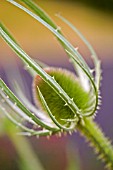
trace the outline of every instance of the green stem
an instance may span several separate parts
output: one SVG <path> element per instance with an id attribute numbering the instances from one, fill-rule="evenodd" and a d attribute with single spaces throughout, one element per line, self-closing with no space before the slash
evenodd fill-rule
<path id="1" fill-rule="evenodd" d="M 81 123 L 77 126 L 80 131 L 88 140 L 91 144 L 91 145 L 95 150 L 95 152 L 99 154 L 99 158 L 103 160 L 106 164 L 109 169 L 113 169 L 113 148 L 110 142 L 105 136 L 97 124 L 91 119 L 86 118 L 84 121 L 85 121 L 85 125 L 81 124 Z"/>

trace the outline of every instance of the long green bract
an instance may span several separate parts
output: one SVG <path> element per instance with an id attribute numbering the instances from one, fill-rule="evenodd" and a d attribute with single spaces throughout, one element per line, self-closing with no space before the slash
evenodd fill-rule
<path id="1" fill-rule="evenodd" d="M 99 87 L 100 75 L 101 70 L 100 69 L 100 63 L 97 56 L 95 51 L 94 50 L 91 45 L 85 38 L 77 29 L 75 26 L 74 26 L 68 21 L 64 18 L 63 17 L 57 14 L 57 16 L 59 16 L 59 18 L 60 18 L 70 26 L 80 37 L 87 46 L 91 52 L 92 56 L 91 56 L 93 59 L 95 65 L 96 71 L 95 69 L 96 73 L 96 78 L 97 82 L 96 80 L 97 84 L 96 82 L 98 89 Z M 25 3 L 31 10 L 39 16 L 50 25 L 55 29 L 57 29 L 57 26 L 47 14 L 36 4 L 33 1 L 29 0 L 19 0 Z M 62 35 L 63 35 L 61 31 L 62 30 L 58 30 L 58 32 Z M 84 61 L 85 65 L 87 65 L 82 57 L 81 58 L 83 63 Z M 64 46 L 62 47 L 66 48 Z M 63 45 L 65 44 L 61 44 Z"/>
<path id="2" fill-rule="evenodd" d="M 46 110 L 49 115 L 54 123 L 61 129 L 65 130 L 66 131 L 73 131 L 75 128 L 76 124 L 75 122 L 73 123 L 72 121 L 72 125 L 68 128 L 66 126 L 62 126 L 55 118 L 55 115 L 54 117 L 50 110 L 47 104 L 47 103 L 44 98 L 38 86 L 37 87 L 41 101 L 42 101 L 42 103 Z M 77 120 L 77 119 L 76 118 L 76 120 Z"/>
<path id="3" fill-rule="evenodd" d="M 84 71 L 85 71 L 86 77 L 87 75 L 90 80 L 94 88 L 95 94 L 96 95 L 95 106 L 93 110 L 90 114 L 88 113 L 83 115 L 85 116 L 89 115 L 93 115 L 93 114 L 95 111 L 98 105 L 98 91 L 96 90 L 98 89 L 99 91 L 100 81 L 101 74 L 100 67 L 100 61 L 99 61 L 97 56 L 94 50 L 90 44 L 79 31 L 66 20 L 62 17 L 62 20 L 65 22 L 77 33 L 87 46 L 91 52 L 93 56 L 92 56 L 95 66 L 96 75 L 95 80 L 97 87 L 98 88 L 96 89 L 94 82 L 93 84 L 93 79 L 90 79 L 90 76 L 88 76 L 86 71 L 87 70 L 83 70 L 76 59 L 75 61 L 75 58 L 72 60 L 75 67 L 76 66 L 76 70 L 82 71 L 80 69 L 80 68 Z M 36 4 L 34 2 L 30 0 L 19 0 L 23 2 L 27 5 L 27 6 L 45 21 L 56 30 L 57 28 L 57 26 L 45 12 Z M 71 56 L 75 56 L 74 55 L 70 53 L 70 50 L 66 44 L 58 37 L 58 39 L 62 45 L 64 49 L 67 49 L 65 50 L 69 52 L 68 53 L 67 53 L 70 58 L 74 58 Z M 75 51 L 84 65 L 88 70 L 88 67 L 86 63 L 80 54 L 76 51 Z M 20 5 L 13 1 L 12 3 L 18 7 L 22 9 L 29 14 L 30 10 L 28 13 L 24 7 L 23 9 L 21 5 L 20 7 Z M 62 35 L 63 35 L 61 31 L 59 30 L 57 30 L 58 33 Z M 77 63 L 80 67 L 81 68 L 77 67 L 75 63 Z M 8 1 L 11 2 L 11 0 Z M 89 72 L 90 74 L 90 69 Z"/>
<path id="4" fill-rule="evenodd" d="M 97 108 L 98 104 L 98 91 L 96 89 L 95 94 L 96 100 L 95 101 L 95 105 L 93 110 L 90 114 L 90 116 L 94 114 Z M 67 54 L 68 52 L 69 54 L 73 59 L 74 60 L 75 60 L 74 56 L 69 52 L 67 50 Z M 89 113 L 83 113 L 84 116 L 89 116 Z M 86 73 L 85 70 L 84 73 Z"/>
<path id="5" fill-rule="evenodd" d="M 39 119 L 25 107 L 21 102 L 13 93 L 7 86 L 1 78 L 0 81 L 0 88 L 3 89 L 4 93 L 15 103 L 16 103 L 19 108 L 27 115 L 35 122 L 37 123 L 35 124 L 41 125 L 39 126 L 45 127 L 45 128 L 50 130 L 57 131 L 57 129 L 49 126 L 45 123 L 43 122 Z"/>
<path id="6" fill-rule="evenodd" d="M 63 35 L 61 31 L 53 21 L 47 14 L 48 13 L 44 13 L 46 12 L 42 10 L 44 9 L 42 9 L 36 4 L 32 1 L 30 0 L 19 0 L 25 3 L 31 10 L 41 18 L 47 23 L 55 29 L 57 30 L 57 32 L 61 34 L 62 35 Z M 79 57 L 82 61 L 84 65 L 88 70 L 88 65 L 87 64 L 80 54 L 78 52 Z M 58 39 L 65 50 L 65 47 L 68 51 L 69 50 L 65 44 L 66 43 L 63 43 L 58 37 Z M 13 4 L 17 4 L 14 2 L 13 0 Z M 11 2 L 11 0 L 8 1 Z"/>
<path id="7" fill-rule="evenodd" d="M 88 41 L 76 27 L 66 19 L 62 16 L 57 14 L 58 17 L 67 24 L 70 28 L 76 32 L 76 33 L 86 45 L 90 51 L 91 52 L 91 56 L 95 65 L 95 70 L 96 74 L 95 78 L 95 82 L 97 86 L 97 89 L 99 89 L 100 83 L 101 71 L 100 64 L 100 60 L 99 60 L 95 51 L 91 45 Z"/>
<path id="8" fill-rule="evenodd" d="M 0 95 L 2 99 L 1 104 L 2 102 L 5 103 L 6 106 L 11 108 L 14 113 L 18 113 L 16 114 L 18 115 L 14 114 L 17 116 L 17 115 L 21 118 L 25 121 L 27 121 L 33 125 L 36 125 L 36 122 L 35 122 L 21 110 L 17 107 L 19 106 L 15 106 L 17 105 L 13 103 L 5 94 L 1 89 L 0 91 Z"/>
<path id="9" fill-rule="evenodd" d="M 58 33 L 59 32 L 62 36 L 63 34 L 60 29 L 58 29 L 57 25 L 56 25 L 52 19 L 51 20 L 50 15 L 49 17 L 45 11 L 42 11 L 44 10 L 40 8 L 37 4 L 30 0 L 19 0 L 25 3 L 32 11 L 45 21 L 55 29 L 57 29 Z M 58 38 L 59 41 L 63 48 L 69 50 L 62 41 Z M 77 65 L 75 65 L 75 61 L 72 60 L 72 65 L 73 63 L 74 67 L 76 66 L 77 68 Z M 82 61 L 86 64 L 85 65 L 87 65 L 87 63 L 85 63 L 84 59 L 81 57 Z M 70 57 L 69 54 L 68 56 Z"/>
<path id="10" fill-rule="evenodd" d="M 62 36 L 59 32 L 58 34 L 58 30 L 53 28 L 53 27 L 38 16 L 36 15 L 26 8 L 19 4 L 14 1 L 10 0 L 6 0 L 16 6 L 27 13 L 27 14 L 31 16 L 42 24 L 46 27 L 54 34 L 60 39 L 62 43 L 64 43 L 67 48 L 67 50 L 68 50 L 74 54 L 76 58 L 76 59 L 80 65 L 82 69 L 86 69 L 87 73 L 88 76 L 88 73 L 90 78 L 91 76 L 90 80 L 92 78 L 93 80 L 93 77 L 91 73 L 89 68 L 86 63 L 82 57 L 79 52 L 77 52 L 75 48 L 71 45 L 72 44 L 68 42 L 64 37 L 65 36 Z"/>
<path id="11" fill-rule="evenodd" d="M 81 60 L 82 57 L 81 56 L 68 41 L 59 33 L 52 27 L 47 23 L 39 17 L 38 16 L 34 14 L 30 11 L 19 4 L 13 1 L 8 0 L 10 1 L 8 2 L 10 2 L 16 6 L 23 10 L 34 18 L 40 22 L 45 26 L 57 36 L 67 47 L 68 50 L 69 48 L 69 52 L 72 53 L 72 55 L 69 56 L 73 57 L 71 56 L 73 55 L 74 57 L 74 59 L 75 61 L 86 74 L 89 78 L 91 82 L 94 89 L 94 90 L 96 97 L 96 103 L 98 103 L 98 98 L 97 91 L 92 75 L 90 72 L 89 67 L 86 67 L 86 65 L 83 61 L 83 59 Z M 89 116 L 93 114 L 95 112 L 92 112 L 86 115 L 81 114 L 83 115 L 81 116 Z M 76 55 L 76 59 L 75 57 Z M 95 106 L 96 108 L 96 105 Z"/>
<path id="12" fill-rule="evenodd" d="M 3 108 L 5 107 L 0 106 L 1 111 L 3 111 L 3 112 L 8 119 L 14 124 L 19 127 L 23 130 L 24 130 L 28 133 L 26 134 L 30 134 L 27 136 L 35 136 L 33 135 L 38 136 L 46 136 L 50 134 L 50 131 L 46 130 L 41 130 L 37 131 L 26 127 L 19 122 L 18 122 L 10 115 L 6 109 Z"/>
<path id="13" fill-rule="evenodd" d="M 27 63 L 29 67 L 31 67 L 35 72 L 36 70 L 36 73 L 40 75 L 44 81 L 48 83 L 56 92 L 68 105 L 70 108 L 74 113 L 75 114 L 77 110 L 77 114 L 80 115 L 81 115 L 81 113 L 79 109 L 75 103 L 73 101 L 67 94 L 54 79 L 55 78 L 53 78 L 46 73 L 37 63 L 33 60 L 22 50 L 18 44 L 17 44 L 6 34 L 2 28 L 2 22 L 0 25 L 1 29 L 0 27 L 0 33 L 2 37 L 9 45 L 17 54 L 22 60 Z"/>
<path id="14" fill-rule="evenodd" d="M 44 9 L 42 9 L 36 4 L 31 0 L 19 0 L 24 3 L 33 11 L 38 15 L 50 25 L 54 28 L 56 29 L 58 27 L 56 25 L 48 15 L 49 14 L 45 13 L 46 12 L 42 10 Z M 60 30 L 59 31 L 60 33 Z"/>
<path id="15" fill-rule="evenodd" d="M 32 112 L 39 118 L 42 120 L 46 121 L 47 123 L 48 121 L 48 117 L 37 108 L 31 103 L 23 93 L 21 88 L 19 86 L 17 82 L 12 83 L 14 84 L 14 87 L 13 87 L 15 91 L 15 92 L 19 98 L 21 98 L 22 103 Z"/>

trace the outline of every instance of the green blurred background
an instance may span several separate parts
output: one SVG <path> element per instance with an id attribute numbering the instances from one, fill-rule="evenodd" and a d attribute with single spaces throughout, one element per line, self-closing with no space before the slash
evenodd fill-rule
<path id="1" fill-rule="evenodd" d="M 113 140 L 113 1 L 111 0 L 106 1 L 98 0 L 93 0 L 89 1 L 83 0 L 68 1 L 64 0 L 60 1 L 56 0 L 45 0 L 35 0 L 36 3 L 48 13 L 62 30 L 68 39 L 75 47 L 79 47 L 79 50 L 86 60 L 92 67 L 92 62 L 90 58 L 90 54 L 86 47 L 80 39 L 75 34 L 72 30 L 58 19 L 55 15 L 56 13 L 60 13 L 77 27 L 89 41 L 92 45 L 96 51 L 99 57 L 102 61 L 103 72 L 102 91 L 103 103 L 102 107 L 97 116 L 96 121 L 100 124 L 107 135 Z M 6 120 L 0 115 L 0 135 L 1 133 L 0 142 L 0 170 L 10 170 L 27 169 L 20 156 L 23 153 L 19 153 L 21 146 L 20 147 L 15 144 L 15 135 L 18 142 L 16 143 L 22 143 L 24 149 L 25 143 L 30 141 L 30 147 L 33 148 L 34 153 L 38 160 L 38 156 L 45 170 L 91 170 L 104 170 L 104 166 L 97 160 L 92 150 L 84 141 L 78 134 L 73 134 L 70 138 L 70 136 L 59 138 L 53 137 L 48 140 L 45 138 L 36 139 L 35 137 L 29 138 L 28 137 L 28 141 L 21 141 L 20 137 L 15 134 L 15 129 L 12 136 L 8 130 Z M 74 71 L 64 51 L 57 41 L 50 32 L 39 23 L 34 20 L 26 14 L 10 4 L 4 0 L 0 0 L 0 19 L 10 30 L 26 52 L 32 57 L 37 58 L 42 61 L 52 66 L 64 67 L 72 71 Z M 14 69 L 13 60 L 16 60 L 20 69 L 23 70 L 23 67 L 20 60 L 4 42 L 1 38 L 0 41 L 0 76 L 7 82 L 6 74 L 3 69 L 8 70 Z M 31 86 L 32 82 L 31 78 L 24 70 L 22 75 L 25 81 L 27 81 L 29 85 L 29 90 L 31 93 Z M 80 168 L 74 168 L 75 164 L 77 164 L 77 167 L 80 162 Z M 29 158 L 31 166 L 34 162 Z M 38 170 L 39 168 L 34 166 L 34 169 Z M 70 158 L 72 158 L 70 163 Z"/>

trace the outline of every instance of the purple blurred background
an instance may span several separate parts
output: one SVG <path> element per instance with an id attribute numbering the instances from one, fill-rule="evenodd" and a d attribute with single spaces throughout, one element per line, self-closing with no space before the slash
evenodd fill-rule
<path id="1" fill-rule="evenodd" d="M 99 111 L 95 120 L 97 121 L 107 136 L 113 141 L 113 14 L 111 11 L 102 9 L 96 8 L 92 8 L 95 6 L 87 6 L 87 3 L 82 3 L 67 1 L 61 1 L 63 2 L 55 1 L 35 1 L 52 17 L 61 28 L 64 33 L 69 40 L 75 47 L 79 47 L 79 50 L 86 60 L 92 67 L 92 62 L 90 58 L 90 54 L 86 47 L 74 32 L 59 20 L 54 14 L 59 12 L 76 26 L 80 30 L 93 46 L 102 62 L 103 77 L 102 82 L 101 90 L 102 100 L 102 105 Z M 0 17 L 3 22 L 9 29 L 20 43 L 23 48 L 31 57 L 36 58 L 42 61 L 51 66 L 63 67 L 73 71 L 72 65 L 68 62 L 68 58 L 61 47 L 51 33 L 45 28 L 40 24 L 35 21 L 30 17 L 25 14 L 5 1 L 1 1 L 0 4 L 1 8 L 0 13 Z M 37 155 L 41 161 L 43 165 L 46 170 L 67 170 L 68 164 L 68 160 L 67 155 L 71 152 L 68 148 L 71 144 L 73 152 L 75 158 L 79 159 L 80 165 L 80 170 L 104 170 L 104 166 L 96 157 L 92 150 L 81 136 L 77 132 L 71 136 L 64 137 L 58 138 L 54 136 L 48 140 L 44 137 L 37 139 L 34 137 L 28 139 Z M 31 88 L 32 80 L 29 74 L 24 70 L 21 62 L 18 58 L 4 42 L 0 38 L 0 75 L 7 84 L 6 70 L 11 70 L 15 68 L 13 64 L 15 59 L 17 62 L 23 78 L 26 83 L 29 87 L 30 94 L 32 94 Z M 1 134 L 0 141 L 0 169 L 5 170 L 18 170 L 18 155 L 16 150 L 11 141 L 4 132 Z"/>

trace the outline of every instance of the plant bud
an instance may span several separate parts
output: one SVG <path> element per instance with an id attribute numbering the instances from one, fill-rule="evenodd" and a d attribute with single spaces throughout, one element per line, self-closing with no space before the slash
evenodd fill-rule
<path id="1" fill-rule="evenodd" d="M 60 124 L 66 124 L 66 119 L 68 122 L 68 119 L 74 119 L 74 115 L 77 114 L 72 112 L 72 111 L 59 95 L 38 75 L 34 78 L 33 85 L 33 94 L 35 102 L 35 103 L 38 107 L 44 111 L 45 111 L 44 107 L 42 103 L 39 95 L 37 86 L 38 86 L 50 110 Z M 56 81 L 62 88 L 67 94 L 75 103 L 78 107 L 79 109 L 83 110 L 87 108 L 88 107 L 88 103 L 90 99 L 89 94 L 84 90 L 80 84 L 80 83 L 76 76 L 71 72 L 65 69 L 49 67 L 44 69 L 44 71 L 47 73 L 56 80 Z M 60 95 L 60 92 L 59 93 Z"/>

